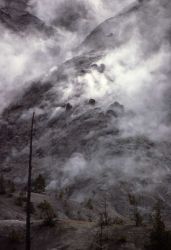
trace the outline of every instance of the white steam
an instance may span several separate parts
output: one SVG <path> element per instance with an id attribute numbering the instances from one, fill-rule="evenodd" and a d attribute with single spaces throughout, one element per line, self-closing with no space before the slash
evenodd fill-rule
<path id="1" fill-rule="evenodd" d="M 170 86 L 170 74 L 171 48 L 169 34 L 171 22 L 170 9 L 165 6 L 168 1 L 153 0 L 144 2 L 141 10 L 135 10 L 136 14 L 132 12 L 131 21 L 127 23 L 127 15 L 123 16 L 122 30 L 117 30 L 118 41 L 125 40 L 114 49 L 103 51 L 104 56 L 96 62 L 98 66 L 105 64 L 105 71 L 100 73 L 97 69 L 91 68 L 86 73 L 75 77 L 70 72 L 70 66 L 66 65 L 68 74 L 68 79 L 56 84 L 54 88 L 57 93 L 61 93 L 59 102 L 70 102 L 79 106 L 77 115 L 81 117 L 85 99 L 96 98 L 99 109 L 104 113 L 109 109 L 110 105 L 116 101 L 124 105 L 126 111 L 125 116 L 118 121 L 114 119 L 108 124 L 109 128 L 114 129 L 117 122 L 119 123 L 120 139 L 124 139 L 128 137 L 134 137 L 130 145 L 119 143 L 115 145 L 115 137 L 109 134 L 104 137 L 100 136 L 93 140 L 94 145 L 98 144 L 98 148 L 91 159 L 87 159 L 83 153 L 72 153 L 60 162 L 54 160 L 50 167 L 52 181 L 47 189 L 55 189 L 60 186 L 62 187 L 74 182 L 78 178 L 82 179 L 91 177 L 102 185 L 112 185 L 115 181 L 127 179 L 128 183 L 133 178 L 146 179 L 150 176 L 152 184 L 160 181 L 169 171 L 165 162 L 162 167 L 157 159 L 164 153 L 151 148 L 148 153 L 154 155 L 155 160 L 147 156 L 145 149 L 134 152 L 131 147 L 136 137 L 151 139 L 157 141 L 169 141 L 171 132 L 170 124 L 165 122 L 170 107 L 165 102 L 165 95 Z M 47 24 L 52 25 L 55 31 L 55 35 L 48 37 L 39 33 L 21 35 L 12 33 L 1 26 L 0 55 L 0 112 L 10 103 L 12 98 L 29 82 L 45 76 L 47 80 L 51 73 L 56 72 L 61 63 L 75 55 L 73 49 L 78 46 L 91 30 L 103 20 L 115 15 L 129 5 L 139 1 L 110 1 L 106 0 L 86 1 L 71 0 L 66 1 L 52 0 L 31 0 L 29 10 L 37 16 Z M 52 138 L 56 144 L 58 139 L 72 137 L 70 125 L 58 131 L 49 129 L 47 133 L 42 136 L 40 144 L 50 151 L 48 143 Z M 64 108 L 51 105 L 48 111 L 50 121 L 64 113 Z M 97 133 L 103 132 L 93 128 L 83 139 L 90 139 Z M 122 155 L 109 154 L 111 150 L 125 150 Z M 76 117 L 68 115 L 66 119 L 69 124 Z M 70 151 L 73 142 L 68 145 L 63 144 L 64 150 L 66 145 Z M 57 178 L 59 168 L 62 173 L 61 179 Z M 44 168 L 48 160 L 43 158 Z M 129 29 L 127 32 L 127 24 L 131 24 Z M 72 22 L 68 24 L 71 17 L 73 17 Z M 104 178 L 99 177 L 102 172 Z M 71 7 L 71 13 L 67 14 Z M 144 139 L 145 143 L 149 143 Z"/>
<path id="2" fill-rule="evenodd" d="M 168 9 L 158 1 L 150 1 L 139 14 L 134 24 L 130 39 L 120 46 L 112 50 L 106 51 L 106 56 L 97 62 L 97 65 L 105 64 L 105 72 L 101 74 L 98 70 L 94 69 L 84 75 L 77 78 L 78 84 L 84 88 L 81 98 L 92 97 L 96 99 L 99 106 L 105 111 L 108 109 L 110 104 L 117 101 L 123 104 L 128 114 L 119 120 L 119 128 L 121 132 L 121 138 L 140 138 L 144 144 L 147 138 L 158 143 L 162 141 L 170 142 L 171 130 L 170 124 L 165 120 L 170 109 L 169 103 L 166 105 L 165 96 L 170 87 L 170 78 L 171 46 L 168 37 L 168 33 L 171 22 L 171 17 L 168 13 Z M 86 163 L 83 155 L 76 158 L 71 157 L 64 166 L 64 176 L 66 179 L 61 186 L 73 183 L 78 177 L 82 180 L 87 177 L 97 179 L 101 185 L 112 185 L 117 182 L 126 180 L 131 183 L 132 179 L 136 178 L 140 181 L 150 181 L 146 187 L 142 187 L 139 182 L 135 182 L 138 191 L 154 191 L 157 185 L 161 184 L 163 180 L 170 172 L 163 149 L 149 149 L 148 153 L 154 156 L 149 157 L 146 153 L 145 149 L 133 152 L 125 147 L 124 151 L 124 155 L 119 156 L 115 155 L 111 158 L 106 156 L 109 147 L 119 148 L 122 145 L 114 144 L 114 138 L 105 136 L 107 138 L 98 139 L 99 151 Z M 74 103 L 74 88 L 72 84 L 70 85 L 67 97 L 70 101 Z M 108 125 L 114 128 L 116 121 L 114 118 L 113 123 Z M 90 139 L 97 131 L 90 131 Z M 104 179 L 98 174 L 104 172 Z M 130 116 L 129 110 L 132 112 Z"/>
<path id="3" fill-rule="evenodd" d="M 137 3 L 137 0 L 123 0 L 122 2 L 118 0 L 114 0 L 110 1 L 108 0 L 93 0 L 95 1 L 87 0 L 52 0 L 50 4 L 48 0 L 31 0 L 31 4 L 33 13 L 41 19 L 50 24 L 55 19 L 61 15 L 61 10 L 71 8 L 77 8 L 77 6 L 81 7 L 82 6 L 90 19 L 89 21 L 94 23 L 93 25 L 91 22 L 91 28 L 95 28 L 96 25 L 108 18 L 113 16 L 120 11 L 131 4 L 136 3 Z"/>

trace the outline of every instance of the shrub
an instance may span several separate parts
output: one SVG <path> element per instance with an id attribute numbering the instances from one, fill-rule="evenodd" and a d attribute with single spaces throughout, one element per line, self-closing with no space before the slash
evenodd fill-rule
<path id="1" fill-rule="evenodd" d="M 137 206 L 137 201 L 134 195 L 132 194 L 128 194 L 128 198 L 130 205 L 135 206 Z"/>
<path id="2" fill-rule="evenodd" d="M 128 194 L 128 199 L 130 204 L 133 208 L 133 218 L 135 222 L 135 224 L 137 227 L 142 226 L 143 222 L 143 217 L 142 217 L 138 208 L 138 202 L 136 197 L 132 194 Z"/>
<path id="3" fill-rule="evenodd" d="M 14 182 L 10 181 L 9 186 L 10 184 L 9 190 L 12 194 L 13 193 L 16 191 Z"/>
<path id="4" fill-rule="evenodd" d="M 117 217 L 116 217 L 112 219 L 111 223 L 115 225 L 123 225 L 124 223 L 124 222 L 121 218 Z"/>
<path id="5" fill-rule="evenodd" d="M 127 239 L 126 236 L 121 236 L 117 241 L 116 243 L 119 245 L 121 245 L 127 243 Z"/>
<path id="6" fill-rule="evenodd" d="M 8 183 L 8 192 L 11 194 L 15 192 L 16 191 L 14 182 L 9 180 L 8 181 L 7 185 Z"/>
<path id="7" fill-rule="evenodd" d="M 92 199 L 88 199 L 87 203 L 86 201 L 85 207 L 86 207 L 91 210 L 93 210 L 93 208 Z"/>
<path id="8" fill-rule="evenodd" d="M 91 215 L 88 215 L 88 218 L 89 222 L 93 222 L 93 219 Z"/>
<path id="9" fill-rule="evenodd" d="M 20 196 L 16 198 L 15 201 L 15 205 L 21 207 L 23 206 L 23 201 L 21 197 Z"/>
<path id="10" fill-rule="evenodd" d="M 10 231 L 9 236 L 9 240 L 13 243 L 17 243 L 21 242 L 23 238 L 20 232 L 17 231 L 13 229 L 14 230 Z"/>
<path id="11" fill-rule="evenodd" d="M 134 210 L 134 218 L 136 227 L 142 226 L 143 222 L 143 219 L 137 207 L 135 207 Z"/>
<path id="12" fill-rule="evenodd" d="M 16 197 L 15 201 L 15 205 L 22 207 L 27 200 L 27 199 L 24 192 L 20 192 L 18 197 Z"/>
<path id="13" fill-rule="evenodd" d="M 62 200 L 63 200 L 64 196 L 64 191 L 62 189 L 59 194 L 59 199 Z"/>
<path id="14" fill-rule="evenodd" d="M 56 215 L 50 203 L 45 200 L 38 205 L 39 210 L 40 208 L 41 218 L 43 218 L 44 222 L 44 224 L 50 226 L 54 226 L 55 223 L 53 219 L 57 216 Z"/>

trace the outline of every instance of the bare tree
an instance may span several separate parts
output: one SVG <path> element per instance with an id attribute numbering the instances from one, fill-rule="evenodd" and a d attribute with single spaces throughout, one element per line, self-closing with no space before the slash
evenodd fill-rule
<path id="1" fill-rule="evenodd" d="M 28 174 L 27 191 L 27 197 L 26 214 L 26 250 L 30 250 L 31 248 L 30 230 L 30 223 L 31 207 L 31 182 L 32 166 L 32 148 L 33 136 L 33 132 L 34 122 L 35 114 L 33 111 L 33 114 L 31 124 L 30 138 L 30 142 L 29 159 Z"/>
<path id="2" fill-rule="evenodd" d="M 105 194 L 104 201 L 104 214 L 103 212 L 104 218 L 104 224 L 107 226 L 109 223 L 109 217 L 107 209 L 107 198 Z"/>
<path id="3" fill-rule="evenodd" d="M 99 240 L 99 249 L 103 249 L 103 225 L 104 227 L 103 220 L 103 216 L 101 213 L 100 218 L 100 222 L 99 220 L 100 227 Z"/>
<path id="4" fill-rule="evenodd" d="M 135 226 L 138 227 L 143 225 L 143 218 L 139 210 L 138 204 L 138 200 L 135 196 L 134 194 L 128 194 L 128 196 L 129 202 L 133 209 L 133 219 L 135 222 Z"/>

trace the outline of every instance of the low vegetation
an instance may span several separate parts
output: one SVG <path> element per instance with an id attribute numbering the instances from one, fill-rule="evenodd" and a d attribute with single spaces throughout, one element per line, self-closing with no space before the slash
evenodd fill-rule
<path id="1" fill-rule="evenodd" d="M 91 210 L 93 210 L 93 203 L 91 198 L 89 198 L 85 205 L 85 207 Z"/>
<path id="2" fill-rule="evenodd" d="M 146 247 L 147 250 L 170 250 L 171 248 L 171 232 L 166 230 L 165 225 L 162 219 L 161 210 L 161 204 L 162 203 L 158 202 L 155 207 L 155 212 L 153 220 L 153 228 L 150 234 L 150 241 L 148 245 Z"/>
<path id="3" fill-rule="evenodd" d="M 56 215 L 53 208 L 49 202 L 45 200 L 38 205 L 38 209 L 40 210 L 40 215 L 44 222 L 44 225 L 50 226 L 54 226 L 55 224 L 54 217 L 55 219 Z"/>
<path id="4" fill-rule="evenodd" d="M 41 193 L 45 191 L 46 184 L 45 183 L 45 179 L 40 173 L 33 183 L 33 191 L 37 193 Z"/>
<path id="5" fill-rule="evenodd" d="M 26 194 L 25 193 L 21 191 L 17 197 L 15 199 L 15 205 L 20 206 L 18 207 L 23 207 L 26 202 L 27 198 L 26 200 Z"/>
<path id="6" fill-rule="evenodd" d="M 13 229 L 14 230 L 11 230 L 8 236 L 10 242 L 13 243 L 20 243 L 23 239 L 23 234 L 22 236 L 21 232 L 18 231 Z"/>

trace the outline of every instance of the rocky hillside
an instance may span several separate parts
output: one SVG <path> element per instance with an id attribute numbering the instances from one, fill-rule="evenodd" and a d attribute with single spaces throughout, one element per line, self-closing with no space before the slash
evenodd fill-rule
<path id="1" fill-rule="evenodd" d="M 170 31 L 171 19 L 170 14 L 171 6 L 168 1 L 162 1 L 141 1 L 129 7 L 116 16 L 112 17 L 101 24 L 94 30 L 90 34 L 78 48 L 73 58 L 52 69 L 39 79 L 35 80 L 27 87 L 19 91 L 18 95 L 2 113 L 0 120 L 0 171 L 6 181 L 12 180 L 18 192 L 24 190 L 27 178 L 29 132 L 32 113 L 36 113 L 33 147 L 33 181 L 40 173 L 43 177 L 46 185 L 44 192 L 45 199 L 50 199 L 50 202 L 59 215 L 59 228 L 48 232 L 47 242 L 41 249 L 94 249 L 94 241 L 91 237 L 97 233 L 97 222 L 105 201 L 110 217 L 122 220 L 124 225 L 110 226 L 110 233 L 119 237 L 112 237 L 107 249 L 138 249 L 144 249 L 144 238 L 148 241 L 149 227 L 149 217 L 156 202 L 160 200 L 164 205 L 163 218 L 166 223 L 171 219 L 171 200 L 170 183 L 171 179 L 170 102 Z M 0 11 L 0 20 L 3 24 L 16 31 L 30 26 L 38 30 L 54 29 L 54 27 L 49 28 L 38 19 L 28 12 L 26 5 L 17 0 L 16 4 L 3 6 Z M 136 206 L 148 226 L 135 229 L 132 220 Z M 9 199 L 3 197 L 0 211 L 5 213 L 3 201 L 13 206 L 15 196 Z M 24 219 L 24 212 L 16 207 L 13 219 Z M 40 239 L 47 234 L 47 229 L 43 229 L 41 234 L 36 225 L 34 229 Z M 4 249 L 8 249 L 7 241 L 2 238 Z M 8 212 L 2 219 L 12 219 Z M 81 240 L 76 247 L 75 240 L 81 236 Z M 35 215 L 34 221 L 40 219 L 39 215 Z M 87 238 L 92 240 L 89 246 Z M 58 242 L 51 240 L 57 237 Z M 134 239 L 135 231 L 138 233 Z M 62 227 L 60 233 L 57 231 Z M 35 250 L 37 245 L 35 240 Z"/>

